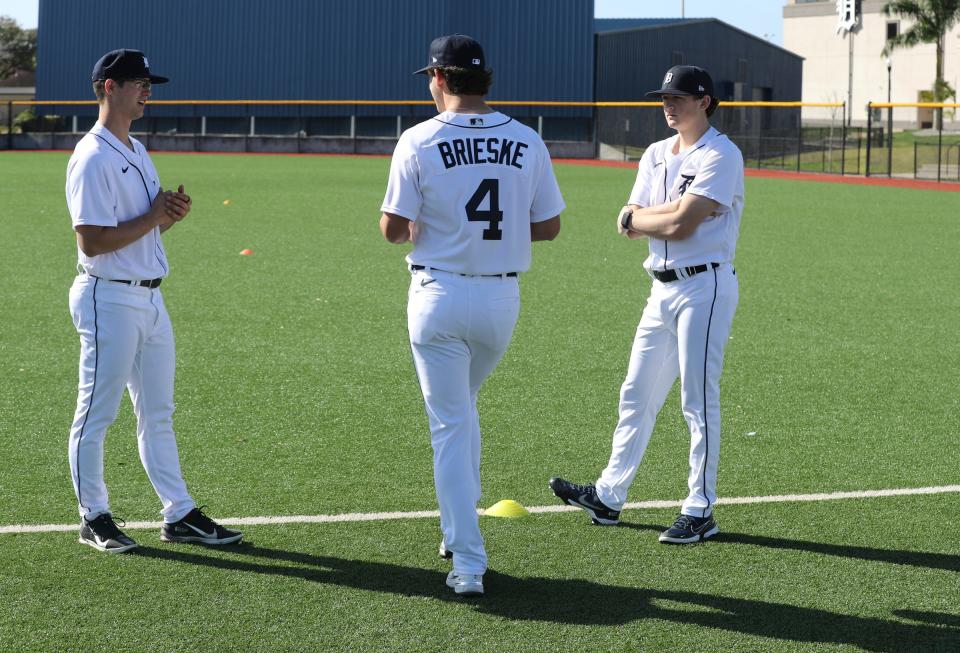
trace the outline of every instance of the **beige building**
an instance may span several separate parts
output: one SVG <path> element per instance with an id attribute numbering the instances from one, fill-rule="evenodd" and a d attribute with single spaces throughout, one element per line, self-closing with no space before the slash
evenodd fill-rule
<path id="1" fill-rule="evenodd" d="M 850 100 L 852 125 L 864 125 L 867 119 L 867 101 L 886 102 L 888 97 L 888 72 L 886 58 L 881 53 L 888 38 L 909 28 L 910 22 L 898 16 L 886 16 L 882 10 L 886 0 L 863 0 L 859 25 L 851 35 L 838 32 L 840 22 L 836 0 L 791 0 L 784 7 L 784 48 L 804 57 L 802 99 L 807 102 L 842 102 Z M 932 88 L 935 77 L 935 44 L 923 44 L 910 48 L 898 48 L 890 56 L 890 95 L 892 102 L 919 102 L 921 92 Z M 947 34 L 946 41 L 944 77 L 955 90 L 960 86 L 960 25 Z M 901 108 L 894 111 L 895 126 L 905 128 L 930 127 L 933 122 L 932 109 Z M 825 122 L 834 119 L 834 110 L 825 108 L 804 108 L 801 115 L 805 123 Z M 960 120 L 948 110 L 944 116 L 944 129 L 960 129 Z M 851 45 L 852 49 L 852 85 L 850 81 Z M 881 119 L 886 120 L 885 110 Z"/>
<path id="2" fill-rule="evenodd" d="M 31 101 L 35 99 L 35 74 L 21 72 L 11 78 L 0 80 L 0 133 L 6 133 L 10 124 L 11 110 L 14 118 L 29 107 L 21 105 L 13 106 L 10 102 L 19 101 Z"/>

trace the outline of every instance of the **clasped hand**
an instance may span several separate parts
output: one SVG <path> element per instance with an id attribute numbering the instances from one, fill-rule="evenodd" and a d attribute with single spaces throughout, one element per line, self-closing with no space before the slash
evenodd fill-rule
<path id="1" fill-rule="evenodd" d="M 180 185 L 177 191 L 169 190 L 162 191 L 155 197 L 150 211 L 157 216 L 161 229 L 165 229 L 184 218 L 190 211 L 192 207 L 192 198 L 184 192 L 184 186 Z"/>
<path id="2" fill-rule="evenodd" d="M 181 220 L 190 212 L 192 205 L 192 198 L 184 192 L 184 187 L 181 183 L 177 191 L 163 191 L 164 199 L 164 207 L 166 215 L 175 222 Z"/>

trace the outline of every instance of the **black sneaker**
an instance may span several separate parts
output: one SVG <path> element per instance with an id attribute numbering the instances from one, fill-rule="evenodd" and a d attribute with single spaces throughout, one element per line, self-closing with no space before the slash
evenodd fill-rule
<path id="1" fill-rule="evenodd" d="M 192 509 L 183 519 L 173 523 L 164 523 L 161 528 L 160 539 L 166 542 L 190 542 L 215 545 L 236 543 L 242 539 L 243 535 L 240 531 L 233 531 L 221 526 L 204 514 L 201 507 Z"/>
<path id="2" fill-rule="evenodd" d="M 619 523 L 620 511 L 611 510 L 597 498 L 596 487 L 592 484 L 581 485 L 572 483 L 559 477 L 550 478 L 549 485 L 555 495 L 570 505 L 581 508 L 590 514 L 594 524 L 601 525 L 615 525 Z"/>
<path id="3" fill-rule="evenodd" d="M 105 513 L 90 521 L 83 518 L 79 534 L 79 542 L 90 545 L 100 551 L 111 553 L 120 553 L 128 551 L 137 547 L 137 543 L 120 530 L 109 513 Z"/>
<path id="4" fill-rule="evenodd" d="M 659 536 L 659 542 L 664 543 L 684 544 L 693 543 L 711 538 L 720 531 L 712 516 L 701 518 L 680 514 L 672 526 Z"/>

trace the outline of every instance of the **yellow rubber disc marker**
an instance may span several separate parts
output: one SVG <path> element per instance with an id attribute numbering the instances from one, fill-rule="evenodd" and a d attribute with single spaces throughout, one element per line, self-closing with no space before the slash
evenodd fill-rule
<path id="1" fill-rule="evenodd" d="M 506 499 L 497 502 L 482 513 L 486 516 L 509 518 L 518 518 L 528 516 L 530 513 L 520 504 L 513 500 Z"/>

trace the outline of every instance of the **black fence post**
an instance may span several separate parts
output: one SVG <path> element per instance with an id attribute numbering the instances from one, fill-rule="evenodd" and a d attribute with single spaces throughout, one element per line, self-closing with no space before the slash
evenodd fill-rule
<path id="1" fill-rule="evenodd" d="M 942 147 L 943 117 L 943 111 L 942 107 L 936 110 L 939 114 L 938 119 L 939 126 L 938 131 L 938 153 L 937 176 L 937 181 L 941 182 L 941 169 Z"/>
<path id="2" fill-rule="evenodd" d="M 802 114 L 798 112 L 797 147 L 797 159 L 796 172 L 799 173 L 801 169 L 802 139 L 803 141 L 802 126 Z"/>
<path id="3" fill-rule="evenodd" d="M 854 174 L 860 174 L 861 166 L 861 160 L 862 156 L 861 151 L 863 142 L 862 133 L 862 128 L 858 127 L 857 130 L 857 151 L 856 170 Z"/>
<path id="4" fill-rule="evenodd" d="M 8 121 L 7 144 L 7 149 L 13 149 L 12 142 L 13 144 L 12 134 L 13 136 L 13 102 L 8 100 Z"/>
<path id="5" fill-rule="evenodd" d="M 845 155 L 847 139 L 846 110 L 845 101 L 842 105 L 842 129 L 841 152 L 841 168 L 840 173 L 842 177 L 845 173 Z"/>
<path id="6" fill-rule="evenodd" d="M 865 177 L 869 177 L 870 175 L 871 156 L 872 134 L 872 102 L 868 102 L 867 105 L 868 116 L 867 125 L 867 139 L 866 154 L 865 173 Z"/>
<path id="7" fill-rule="evenodd" d="M 826 172 L 826 140 L 824 137 L 824 132 L 823 128 L 820 129 L 821 155 L 821 172 Z"/>
<path id="8" fill-rule="evenodd" d="M 918 179 L 917 178 L 918 166 L 918 158 L 917 154 L 918 150 L 918 143 L 914 140 L 914 151 L 913 164 L 914 180 Z"/>
<path id="9" fill-rule="evenodd" d="M 892 161 L 893 139 L 893 107 L 889 105 L 888 109 L 887 132 L 887 143 L 888 147 L 887 156 L 888 178 L 892 177 Z"/>

